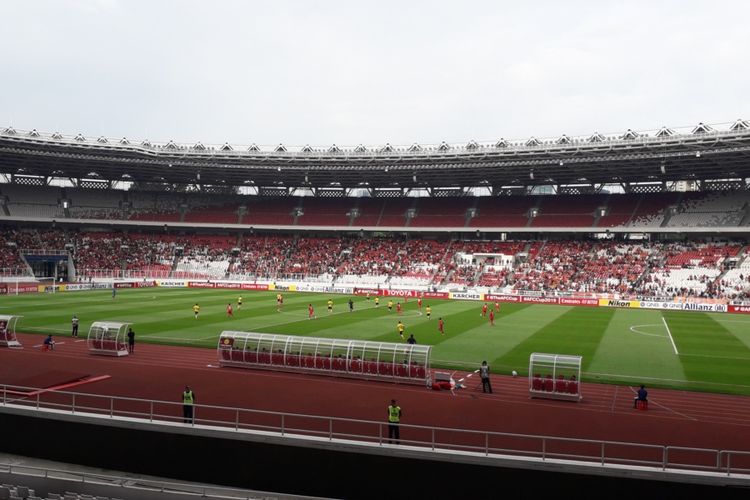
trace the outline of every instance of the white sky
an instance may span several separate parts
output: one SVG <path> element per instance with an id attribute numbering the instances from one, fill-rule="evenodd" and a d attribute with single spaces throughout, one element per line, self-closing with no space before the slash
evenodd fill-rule
<path id="1" fill-rule="evenodd" d="M 0 125 L 51 132 L 165 141 L 245 144 L 330 145 L 436 143 L 571 135 L 688 125 L 750 119 L 750 1 L 638 1 L 618 2 L 534 1 L 518 2 L 296 1 L 33 0 L 0 2 L 0 30 L 3 50 L 0 59 Z"/>

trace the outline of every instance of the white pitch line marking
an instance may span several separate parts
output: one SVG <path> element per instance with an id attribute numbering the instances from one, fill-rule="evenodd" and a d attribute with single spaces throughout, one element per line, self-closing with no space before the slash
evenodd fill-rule
<path id="1" fill-rule="evenodd" d="M 630 331 L 634 333 L 646 336 L 649 336 L 663 338 L 663 335 L 644 332 L 637 328 L 644 327 L 661 326 L 658 324 L 644 324 L 642 325 L 634 325 L 629 327 Z"/>
<path id="2" fill-rule="evenodd" d="M 698 419 L 680 412 L 672 409 L 653 400 L 654 399 L 648 399 L 649 403 L 661 407 L 667 411 L 683 417 L 690 420 L 698 421 Z M 633 387 L 629 387 L 633 394 L 637 394 L 637 391 Z"/>
<path id="3" fill-rule="evenodd" d="M 666 329 L 668 335 L 674 350 L 675 355 L 679 355 L 677 348 L 665 318 L 662 315 L 662 320 Z"/>
<path id="4" fill-rule="evenodd" d="M 54 345 L 56 346 L 60 345 L 64 345 L 66 343 L 64 342 L 55 342 Z M 37 344 L 39 345 L 35 345 L 32 347 L 36 348 L 44 346 L 44 344 Z"/>

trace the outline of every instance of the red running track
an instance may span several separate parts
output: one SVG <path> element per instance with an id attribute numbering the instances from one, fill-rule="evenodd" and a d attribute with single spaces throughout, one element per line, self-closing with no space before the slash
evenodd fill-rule
<path id="1" fill-rule="evenodd" d="M 468 387 L 455 392 L 433 391 L 419 386 L 257 370 L 217 368 L 216 350 L 146 344 L 137 344 L 135 355 L 119 358 L 89 355 L 84 341 L 67 338 L 58 342 L 55 351 L 44 352 L 37 348 L 41 337 L 21 334 L 18 339 L 27 347 L 23 349 L 0 349 L 0 384 L 16 385 L 49 373 L 84 373 L 91 377 L 110 375 L 106 379 L 73 387 L 71 392 L 180 402 L 184 385 L 189 384 L 195 392 L 198 404 L 377 421 L 384 421 L 388 402 L 395 398 L 405 413 L 401 423 L 472 430 L 715 449 L 750 451 L 750 401 L 748 397 L 656 389 L 649 391 L 649 411 L 633 410 L 634 387 L 585 383 L 581 386 L 584 399 L 579 403 L 529 399 L 527 379 L 498 376 L 492 378 L 494 394 L 483 394 L 477 376 L 468 378 Z M 279 420 L 268 416 L 269 425 Z M 173 412 L 176 417 L 180 409 L 176 404 Z M 233 421 L 233 414 L 226 419 Z"/>

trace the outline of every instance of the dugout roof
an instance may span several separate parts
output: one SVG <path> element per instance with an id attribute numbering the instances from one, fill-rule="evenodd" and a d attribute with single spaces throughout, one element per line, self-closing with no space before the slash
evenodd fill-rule
<path id="1" fill-rule="evenodd" d="M 578 137 L 536 138 L 455 144 L 395 146 L 391 145 L 343 147 L 278 146 L 180 144 L 173 141 L 159 143 L 143 140 L 118 139 L 17 130 L 12 127 L 0 128 L 0 173 L 14 176 L 65 177 L 75 179 L 193 184 L 208 186 L 255 186 L 263 194 L 283 193 L 292 187 L 308 187 L 314 190 L 381 189 L 461 189 L 486 186 L 495 194 L 505 188 L 539 185 L 583 185 L 691 180 L 750 179 L 750 124 L 743 119 L 731 123 L 642 131 L 629 130 L 615 134 L 596 133 Z"/>

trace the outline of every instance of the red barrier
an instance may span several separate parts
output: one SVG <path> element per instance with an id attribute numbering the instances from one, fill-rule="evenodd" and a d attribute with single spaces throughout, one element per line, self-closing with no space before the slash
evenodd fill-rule
<path id="1" fill-rule="evenodd" d="M 526 296 L 522 296 L 521 302 L 524 303 L 547 304 L 558 304 L 558 297 L 548 297 Z"/>
<path id="2" fill-rule="evenodd" d="M 517 303 L 521 301 L 521 297 L 520 296 L 500 294 L 499 295 L 495 294 L 485 294 L 485 300 L 488 301 L 506 302 Z"/>
<path id="3" fill-rule="evenodd" d="M 598 299 L 582 298 L 572 298 L 560 297 L 558 303 L 561 305 L 585 306 L 592 307 L 598 307 Z"/>
<path id="4" fill-rule="evenodd" d="M 247 283 L 243 283 L 241 287 L 242 289 L 251 290 L 268 290 L 268 284 Z"/>
<path id="5" fill-rule="evenodd" d="M 191 288 L 216 288 L 216 284 L 212 282 L 201 282 L 189 281 L 188 283 L 188 287 Z"/>
<path id="6" fill-rule="evenodd" d="M 743 306 L 729 305 L 728 308 L 728 312 L 731 313 L 750 314 L 750 306 Z"/>

